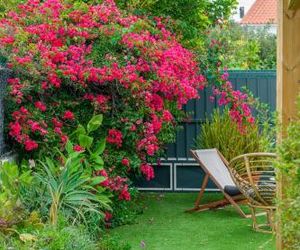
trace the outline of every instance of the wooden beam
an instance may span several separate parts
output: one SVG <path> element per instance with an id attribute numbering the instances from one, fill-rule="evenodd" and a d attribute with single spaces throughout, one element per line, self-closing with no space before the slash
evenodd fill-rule
<path id="1" fill-rule="evenodd" d="M 282 132 L 278 135 L 279 143 L 285 134 L 285 130 L 291 119 L 296 116 L 297 112 L 296 107 L 296 99 L 300 92 L 300 16 L 299 0 L 278 0 L 278 32 L 277 77 L 277 110 L 279 114 L 279 121 L 282 126 Z M 284 199 L 285 187 L 288 187 L 288 183 L 285 180 L 285 176 L 279 176 L 278 195 L 279 199 Z M 281 235 L 280 221 L 277 230 L 277 249 L 285 249 Z"/>
<path id="2" fill-rule="evenodd" d="M 278 8 L 279 12 L 278 35 L 278 42 L 277 87 L 277 108 L 279 115 L 280 122 L 285 129 L 291 119 L 297 115 L 297 109 L 295 103 L 300 90 L 300 9 L 296 10 L 288 10 L 288 0 L 279 0 L 279 4 Z"/>
<path id="3" fill-rule="evenodd" d="M 300 8 L 300 0 L 289 0 L 288 8 L 291 10 L 295 10 Z"/>

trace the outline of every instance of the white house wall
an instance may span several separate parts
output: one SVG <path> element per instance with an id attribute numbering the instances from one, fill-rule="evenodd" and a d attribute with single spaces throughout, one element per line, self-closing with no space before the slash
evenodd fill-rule
<path id="1" fill-rule="evenodd" d="M 256 0 L 241 0 L 237 1 L 239 2 L 237 7 L 235 11 L 233 12 L 232 19 L 237 22 L 240 22 L 241 21 L 240 14 L 240 7 L 244 7 L 244 15 L 246 15 L 246 14 L 249 10 L 255 1 Z"/>

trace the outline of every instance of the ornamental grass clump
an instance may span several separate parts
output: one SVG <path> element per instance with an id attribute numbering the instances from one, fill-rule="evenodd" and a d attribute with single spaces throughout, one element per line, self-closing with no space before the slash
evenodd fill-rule
<path id="1" fill-rule="evenodd" d="M 218 109 L 213 112 L 213 113 L 210 119 L 208 117 L 206 120 L 201 126 L 201 132 L 198 136 L 196 140 L 196 147 L 201 149 L 212 148 L 217 148 L 225 157 L 229 161 L 233 158 L 239 155 L 247 153 L 256 152 L 266 152 L 266 146 L 264 142 L 265 135 L 261 133 L 257 122 L 243 127 L 243 130 L 231 119 L 230 114 L 228 109 L 226 109 L 222 112 Z"/>

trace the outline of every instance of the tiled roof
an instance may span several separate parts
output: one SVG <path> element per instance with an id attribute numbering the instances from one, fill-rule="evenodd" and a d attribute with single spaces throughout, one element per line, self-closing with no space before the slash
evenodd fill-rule
<path id="1" fill-rule="evenodd" d="M 249 10 L 243 18 L 240 23 L 243 24 L 272 24 L 277 23 L 277 0 L 256 0 L 256 1 Z"/>

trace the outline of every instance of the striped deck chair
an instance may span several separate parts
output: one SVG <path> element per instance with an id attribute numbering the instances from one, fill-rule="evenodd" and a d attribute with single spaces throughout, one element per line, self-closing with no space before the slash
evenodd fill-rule
<path id="1" fill-rule="evenodd" d="M 241 216 L 247 219 L 249 216 L 245 214 L 242 210 L 239 205 L 240 203 L 244 204 L 248 202 L 247 201 L 244 196 L 237 187 L 234 182 L 228 169 L 228 162 L 217 149 L 206 149 L 202 150 L 191 150 L 192 155 L 199 164 L 203 170 L 205 174 L 201 187 L 200 191 L 195 202 L 194 208 L 187 210 L 187 212 L 201 211 L 210 209 L 214 209 L 226 206 L 227 205 L 232 205 Z M 224 199 L 212 202 L 205 204 L 200 204 L 205 191 L 205 189 L 208 183 L 209 179 L 214 182 L 214 183 L 224 195 Z"/>

